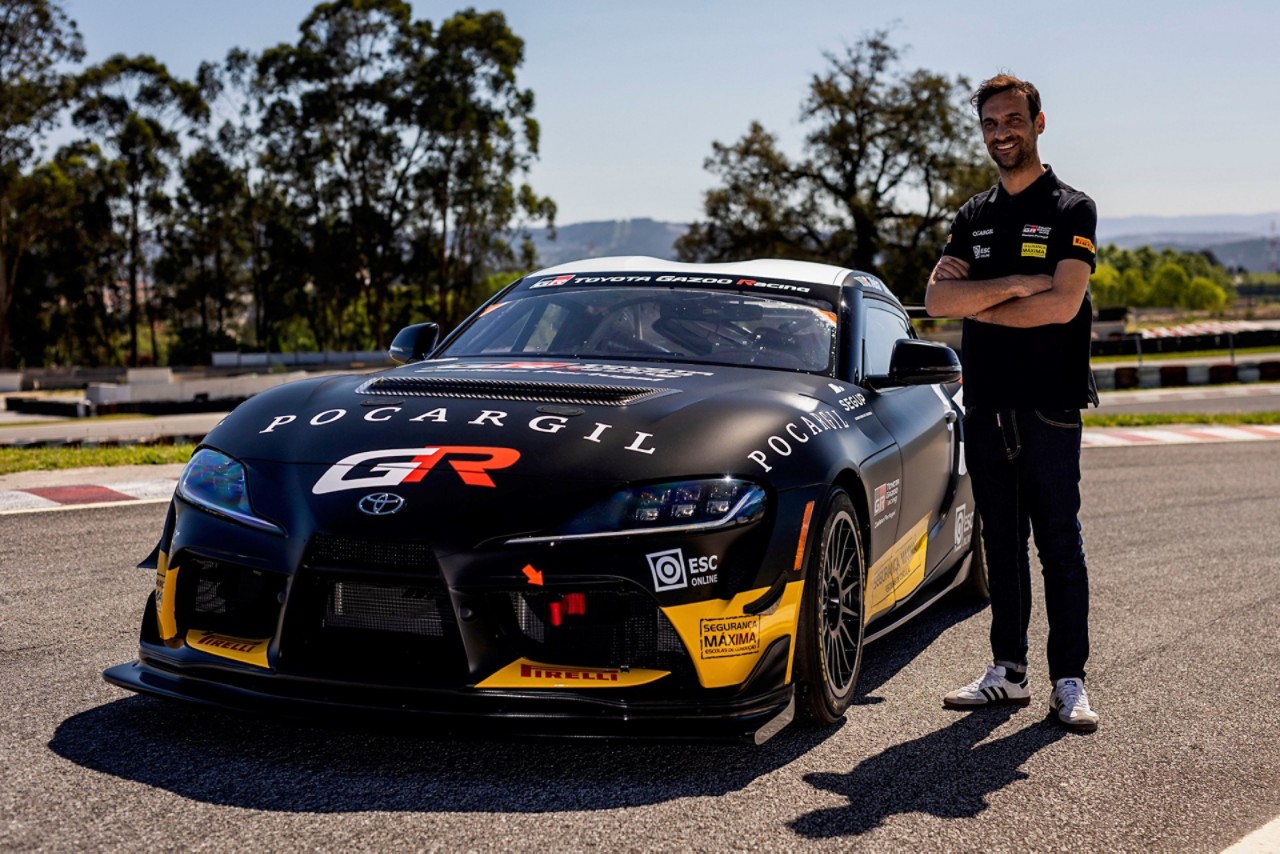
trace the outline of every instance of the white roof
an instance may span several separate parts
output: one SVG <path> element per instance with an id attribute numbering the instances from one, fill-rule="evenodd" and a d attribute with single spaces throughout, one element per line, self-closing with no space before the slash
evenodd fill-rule
<path id="1" fill-rule="evenodd" d="M 848 268 L 811 262 L 780 259 L 766 259 L 721 263 L 685 263 L 644 256 L 613 256 L 585 259 L 557 265 L 536 271 L 529 276 L 551 275 L 569 273 L 648 272 L 666 272 L 686 275 L 731 276 L 749 276 L 754 278 L 787 280 L 836 285 L 842 284 L 847 276 L 854 271 Z"/>

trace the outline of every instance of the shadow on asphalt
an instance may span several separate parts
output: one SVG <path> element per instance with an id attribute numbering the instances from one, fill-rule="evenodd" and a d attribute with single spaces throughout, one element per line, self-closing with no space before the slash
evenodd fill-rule
<path id="1" fill-rule="evenodd" d="M 434 738 L 403 731 L 330 729 L 248 717 L 150 697 L 130 696 L 63 720 L 48 745 L 55 754 L 85 768 L 158 788 L 198 801 L 254 809 L 295 812 L 413 811 L 418 812 L 545 812 L 597 810 L 653 804 L 686 797 L 715 796 L 742 789 L 758 778 L 790 763 L 838 732 L 839 726 L 820 731 L 791 726 L 762 746 L 574 739 L 482 739 Z"/>
<path id="2" fill-rule="evenodd" d="M 736 791 L 803 756 L 849 724 L 814 731 L 794 724 L 762 746 L 611 740 L 466 737 L 432 731 L 429 735 L 398 725 L 395 729 L 314 726 L 237 714 L 143 696 L 129 696 L 68 718 L 60 724 L 48 746 L 54 753 L 84 768 L 162 789 L 197 801 L 254 809 L 295 812 L 413 811 L 418 812 L 547 812 L 614 809 Z M 856 703 L 882 702 L 870 694 L 904 667 L 945 630 L 982 609 L 945 600 L 867 650 Z M 864 762 L 850 777 L 857 781 L 902 771 L 886 758 L 903 746 Z M 945 756 L 947 739 L 958 739 L 964 752 L 973 748 L 963 728 L 921 751 Z M 833 791 L 851 790 L 863 782 L 842 783 L 845 777 L 833 777 Z M 881 778 L 868 791 L 892 791 Z M 865 817 L 872 827 L 882 814 Z M 836 827 L 850 823 L 837 815 Z"/>
<path id="3" fill-rule="evenodd" d="M 987 809 L 987 796 L 1029 775 L 1019 769 L 1033 754 L 1067 734 L 1057 723 L 1033 713 L 1031 724 L 1004 738 L 979 744 L 1017 711 L 1007 706 L 964 713 L 955 723 L 923 737 L 899 744 L 858 764 L 849 774 L 808 774 L 804 779 L 816 788 L 849 798 L 849 805 L 814 811 L 789 823 L 797 835 L 815 840 L 860 835 L 876 828 L 891 814 L 924 813 L 945 819 L 970 818 Z"/>
<path id="4" fill-rule="evenodd" d="M 985 610 L 988 605 L 965 599 L 962 593 L 956 592 L 944 597 L 903 626 L 867 647 L 864 652 L 862 669 L 858 682 L 855 704 L 873 704 L 884 701 L 873 693 L 916 658 L 948 629 Z"/>

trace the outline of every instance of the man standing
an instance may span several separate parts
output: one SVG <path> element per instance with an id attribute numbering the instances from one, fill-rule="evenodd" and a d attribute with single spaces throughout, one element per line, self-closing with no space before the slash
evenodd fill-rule
<path id="1" fill-rule="evenodd" d="M 1080 504 L 1081 409 L 1097 401 L 1089 365 L 1092 312 L 1087 283 L 1095 265 L 1096 210 L 1092 199 L 1060 181 L 1040 160 L 1037 143 L 1046 126 L 1037 89 L 1030 83 L 1003 73 L 982 83 L 972 97 L 988 152 L 998 168 L 1000 182 L 963 204 L 953 224 L 947 245 L 929 280 L 926 302 L 929 315 L 963 317 L 964 444 L 985 546 L 991 596 L 991 643 L 994 661 L 977 680 L 945 696 L 944 707 L 962 709 L 998 704 L 1028 705 L 1031 699 L 1026 672 L 1031 599 L 1028 539 L 1033 533 L 1044 573 L 1049 679 L 1054 683 L 1049 709 L 1068 728 L 1093 732 L 1099 722 L 1084 689 L 1088 641 L 1088 580 L 1078 515 Z"/>

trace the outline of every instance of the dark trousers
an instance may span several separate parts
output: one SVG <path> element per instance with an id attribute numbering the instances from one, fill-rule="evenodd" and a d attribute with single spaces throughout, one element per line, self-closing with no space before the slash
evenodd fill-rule
<path id="1" fill-rule="evenodd" d="M 1000 410 L 972 407 L 963 421 L 966 455 L 981 524 L 991 592 L 991 641 L 994 661 L 1024 666 L 1027 662 L 1028 632 L 1032 603 L 1028 542 L 1033 534 L 1043 569 L 1046 611 L 1049 627 L 1047 646 L 1050 680 L 1071 677 L 1084 678 L 1088 649 L 1088 578 L 1079 520 L 1081 423 L 1080 410 Z"/>

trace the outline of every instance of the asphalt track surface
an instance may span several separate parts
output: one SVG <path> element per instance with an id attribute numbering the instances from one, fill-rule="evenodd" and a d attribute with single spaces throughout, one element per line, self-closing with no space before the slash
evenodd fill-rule
<path id="1" fill-rule="evenodd" d="M 137 622 L 152 574 L 132 567 L 153 545 L 165 508 L 158 503 L 0 517 L 0 667 L 4 685 L 0 718 L 0 850 L 163 849 L 673 850 L 1044 851 L 1069 850 L 1219 852 L 1280 813 L 1280 555 L 1274 547 L 1280 515 L 1280 442 L 1086 450 L 1083 519 L 1092 575 L 1093 649 L 1088 686 L 1103 723 L 1095 735 L 1068 734 L 1044 718 L 1043 612 L 1038 606 L 1032 628 L 1034 705 L 1019 711 L 950 712 L 940 708 L 941 693 L 975 676 L 986 656 L 987 611 L 948 600 L 868 650 L 856 704 L 842 726 L 819 733 L 790 727 L 764 746 L 433 738 L 430 732 L 308 727 L 214 712 L 128 694 L 101 681 L 101 669 L 133 657 Z"/>

